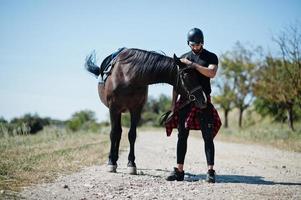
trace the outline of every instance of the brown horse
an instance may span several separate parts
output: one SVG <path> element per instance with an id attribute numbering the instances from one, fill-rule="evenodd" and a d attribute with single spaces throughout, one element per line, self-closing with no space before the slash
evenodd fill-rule
<path id="1" fill-rule="evenodd" d="M 187 96 L 187 102 L 195 101 L 200 107 L 205 104 L 206 99 L 198 82 L 195 71 L 185 65 L 174 55 L 174 59 L 161 54 L 138 49 L 123 49 L 112 61 L 112 68 L 105 82 L 98 83 L 98 92 L 101 100 L 109 109 L 111 125 L 110 139 L 111 143 L 108 165 L 109 172 L 116 172 L 119 148 L 122 131 L 121 122 L 121 112 L 130 111 L 131 123 L 128 135 L 130 146 L 130 151 L 128 157 L 128 168 L 130 174 L 136 174 L 136 169 L 134 148 L 136 137 L 136 128 L 140 118 L 143 107 L 147 99 L 148 85 L 159 83 L 166 83 L 171 85 L 182 95 Z M 86 69 L 90 72 L 97 76 L 103 75 L 103 68 L 96 65 L 92 55 L 86 58 Z"/>

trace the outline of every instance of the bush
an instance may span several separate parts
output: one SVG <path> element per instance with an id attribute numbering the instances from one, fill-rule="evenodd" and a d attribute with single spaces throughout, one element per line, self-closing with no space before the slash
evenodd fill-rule
<path id="1" fill-rule="evenodd" d="M 2 117 L 0 117 L 0 124 L 7 124 L 9 122 L 6 120 Z"/>
<path id="2" fill-rule="evenodd" d="M 158 118 L 158 116 L 159 114 L 151 112 L 144 112 L 142 115 L 141 124 L 147 125 L 150 126 L 157 126 L 159 124 L 157 120 Z"/>
<path id="3" fill-rule="evenodd" d="M 20 129 L 22 130 L 25 129 L 29 129 L 29 133 L 32 134 L 34 134 L 43 129 L 43 127 L 50 124 L 49 118 L 42 118 L 37 115 L 38 114 L 33 115 L 29 114 L 25 114 L 25 115 L 19 118 L 15 118 L 10 121 L 10 125 L 15 128 L 18 129 L 21 127 L 24 127 Z M 23 134 L 23 131 L 18 132 L 17 134 Z M 25 125 L 28 128 L 24 128 Z"/>
<path id="4" fill-rule="evenodd" d="M 84 111 L 80 111 L 73 114 L 71 118 L 67 123 L 67 127 L 73 132 L 81 130 L 89 130 L 93 132 L 95 132 L 99 130 L 100 126 L 96 121 L 95 113 L 93 111 L 87 110 L 82 110 Z"/>
<path id="5" fill-rule="evenodd" d="M 20 124 L 16 125 L 18 124 L 4 123 L 0 123 L 0 137 L 10 136 L 21 135 L 26 135 L 30 133 L 30 127 L 24 123 Z"/>

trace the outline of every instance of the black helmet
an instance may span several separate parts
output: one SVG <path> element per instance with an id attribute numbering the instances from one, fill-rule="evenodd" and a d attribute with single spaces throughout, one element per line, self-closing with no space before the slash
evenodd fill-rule
<path id="1" fill-rule="evenodd" d="M 199 29 L 197 28 L 193 28 L 188 32 L 187 37 L 187 43 L 190 44 L 201 44 L 199 43 L 203 44 L 204 42 L 203 32 Z"/>

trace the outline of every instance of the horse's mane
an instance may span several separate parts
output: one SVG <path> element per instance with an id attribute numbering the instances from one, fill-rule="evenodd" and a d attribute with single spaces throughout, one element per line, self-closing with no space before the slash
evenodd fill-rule
<path id="1" fill-rule="evenodd" d="M 122 64 L 131 63 L 131 71 L 138 74 L 142 75 L 147 74 L 151 74 L 155 72 L 158 73 L 169 71 L 171 73 L 172 70 L 174 65 L 174 62 L 172 58 L 156 52 L 152 51 L 148 51 L 139 49 L 132 48 L 126 50 L 126 56 L 118 61 L 124 63 Z"/>

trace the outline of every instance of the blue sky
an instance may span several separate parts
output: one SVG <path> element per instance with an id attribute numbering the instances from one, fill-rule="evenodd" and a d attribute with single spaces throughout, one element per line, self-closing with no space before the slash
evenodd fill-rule
<path id="1" fill-rule="evenodd" d="M 235 42 L 249 43 L 256 46 L 260 45 L 266 50 L 277 53 L 277 49 L 271 38 L 276 35 L 287 26 L 297 21 L 301 22 L 301 1 L 295 0 L 281 0 L 277 1 L 267 0 L 256 0 L 248 1 L 228 0 L 220 1 L 210 0 L 162 1 L 154 0 L 100 1 L 85 0 L 80 1 L 62 0 L 0 0 L 0 115 L 7 119 L 20 116 L 26 113 L 37 113 L 41 116 L 47 116 L 60 119 L 69 119 L 74 112 L 85 109 L 89 109 L 95 111 L 99 120 L 105 120 L 109 117 L 107 108 L 101 104 L 97 92 L 97 80 L 86 72 L 83 65 L 85 58 L 92 50 L 96 51 L 99 65 L 103 58 L 120 47 L 134 47 L 148 50 L 163 51 L 169 56 L 175 53 L 180 55 L 189 50 L 186 41 L 186 35 L 188 30 L 193 27 L 198 27 L 203 30 L 205 37 L 205 48 L 214 52 L 218 55 L 232 48 Z M 150 87 L 149 95 L 156 98 L 161 94 L 170 95 L 172 88 L 167 85 L 160 84 Z"/>

